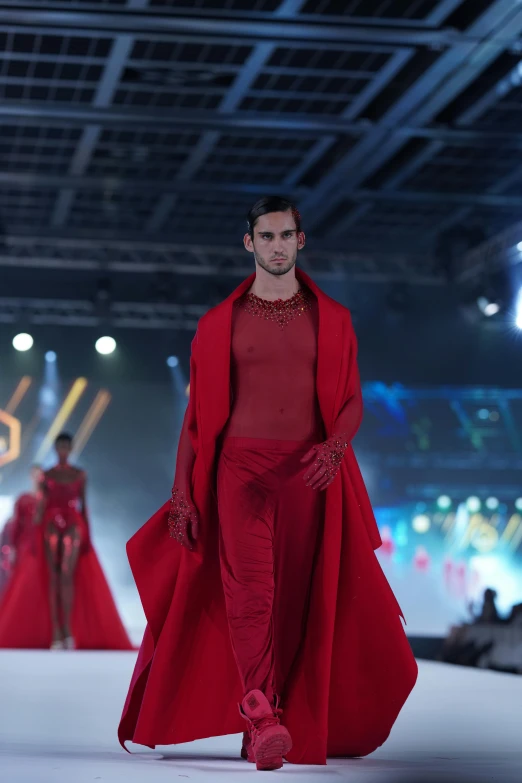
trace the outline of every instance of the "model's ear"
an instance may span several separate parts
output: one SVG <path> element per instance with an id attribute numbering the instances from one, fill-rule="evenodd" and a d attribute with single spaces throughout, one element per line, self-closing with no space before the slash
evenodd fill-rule
<path id="1" fill-rule="evenodd" d="M 244 234 L 244 245 L 247 251 L 251 253 L 255 252 L 254 251 L 253 242 L 251 237 L 249 233 Z"/>
<path id="2" fill-rule="evenodd" d="M 302 250 L 304 247 L 306 243 L 306 238 L 304 232 L 299 232 L 297 236 L 297 246 L 298 250 Z"/>

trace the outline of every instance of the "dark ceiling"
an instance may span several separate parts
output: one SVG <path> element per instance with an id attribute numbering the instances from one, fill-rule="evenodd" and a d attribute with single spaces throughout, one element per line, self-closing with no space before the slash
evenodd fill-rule
<path id="1" fill-rule="evenodd" d="M 194 294 L 194 280 L 214 280 L 224 272 L 240 275 L 250 268 L 240 248 L 246 210 L 259 194 L 282 193 L 294 198 L 301 208 L 312 251 L 304 262 L 311 270 L 335 280 L 347 274 L 367 280 L 397 279 L 436 283 L 445 264 L 519 221 L 522 204 L 522 4 L 513 0 L 103 0 L 43 0 L 30 3 L 14 0 L 0 3 L 0 216 L 2 224 L 0 318 L 22 306 L 20 296 L 49 296 L 49 280 L 60 300 L 84 297 L 92 277 L 127 275 L 140 282 L 149 272 L 168 303 L 173 275 L 187 282 L 176 286 L 178 303 L 208 305 L 210 298 Z M 137 282 L 135 294 L 128 285 L 127 299 L 150 300 L 150 287 Z M 191 328 L 198 310 L 189 318 L 183 310 L 175 316 Z"/>

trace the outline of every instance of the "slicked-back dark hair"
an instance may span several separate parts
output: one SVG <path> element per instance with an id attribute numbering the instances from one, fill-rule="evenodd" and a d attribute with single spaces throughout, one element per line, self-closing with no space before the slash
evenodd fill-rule
<path id="1" fill-rule="evenodd" d="M 57 444 L 60 442 L 68 442 L 71 446 L 73 442 L 73 437 L 69 433 L 63 432 L 56 437 L 55 444 Z"/>
<path id="2" fill-rule="evenodd" d="M 254 228 L 258 219 L 263 215 L 276 212 L 291 212 L 295 222 L 298 234 L 301 230 L 301 217 L 296 205 L 284 197 L 278 196 L 266 196 L 257 201 L 250 210 L 247 216 L 247 224 L 249 236 L 253 239 L 254 235 Z"/>

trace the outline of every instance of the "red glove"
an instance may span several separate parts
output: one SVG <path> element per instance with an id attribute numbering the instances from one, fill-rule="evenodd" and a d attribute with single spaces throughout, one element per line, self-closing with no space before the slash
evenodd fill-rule
<path id="1" fill-rule="evenodd" d="M 338 473 L 349 443 L 348 439 L 342 435 L 329 437 L 329 439 L 322 443 L 312 447 L 308 453 L 301 460 L 301 462 L 309 462 L 314 459 L 313 463 L 308 469 L 304 475 L 304 480 L 307 486 L 311 486 L 312 489 L 325 490 L 334 480 Z"/>
<path id="2" fill-rule="evenodd" d="M 193 550 L 198 537 L 199 529 L 199 516 L 197 511 L 191 500 L 186 494 L 174 486 L 172 492 L 172 497 L 168 520 L 168 524 L 170 536 L 175 539 L 178 543 L 190 550 Z"/>

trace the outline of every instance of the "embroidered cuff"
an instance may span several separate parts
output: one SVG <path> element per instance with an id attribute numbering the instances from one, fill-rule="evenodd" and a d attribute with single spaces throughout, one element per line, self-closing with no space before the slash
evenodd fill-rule
<path id="1" fill-rule="evenodd" d="M 334 478 L 338 472 L 349 444 L 347 439 L 341 435 L 339 436 L 333 436 L 323 443 L 318 450 L 318 459 L 326 469 L 326 477 L 330 479 Z"/>
<path id="2" fill-rule="evenodd" d="M 183 492 L 173 486 L 168 522 L 169 533 L 170 537 L 181 543 L 185 541 L 187 537 L 187 530 L 193 514 L 192 506 L 188 503 Z"/>

